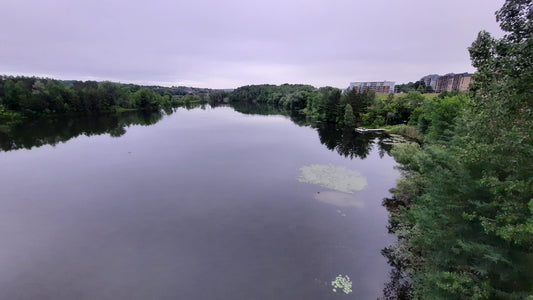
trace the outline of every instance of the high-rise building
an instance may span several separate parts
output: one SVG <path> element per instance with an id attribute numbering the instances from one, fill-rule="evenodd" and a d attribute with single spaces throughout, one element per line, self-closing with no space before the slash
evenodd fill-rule
<path id="1" fill-rule="evenodd" d="M 472 81 L 472 75 L 470 74 L 467 76 L 465 76 L 461 77 L 459 85 L 459 90 L 462 91 L 468 90 L 469 86 Z"/>
<path id="2" fill-rule="evenodd" d="M 349 88 L 352 89 L 356 89 L 357 91 L 361 91 L 370 90 L 374 91 L 377 93 L 394 93 L 395 83 L 396 82 L 388 81 L 383 81 L 379 82 L 351 82 Z"/>
<path id="3" fill-rule="evenodd" d="M 435 92 L 439 93 L 443 91 L 452 91 L 454 75 L 456 75 L 454 73 L 450 73 L 439 77 L 436 85 Z"/>
<path id="4" fill-rule="evenodd" d="M 429 74 L 431 75 L 427 75 L 421 78 L 421 80 L 425 83 L 426 87 L 430 86 L 435 92 L 436 89 L 437 81 L 440 76 L 441 75 L 433 74 Z"/>
<path id="5" fill-rule="evenodd" d="M 455 73 L 451 73 L 441 76 L 437 79 L 436 87 L 434 88 L 435 92 L 439 93 L 445 91 L 463 91 L 467 90 L 470 83 L 472 79 L 472 74 L 467 73 L 453 74 Z"/>

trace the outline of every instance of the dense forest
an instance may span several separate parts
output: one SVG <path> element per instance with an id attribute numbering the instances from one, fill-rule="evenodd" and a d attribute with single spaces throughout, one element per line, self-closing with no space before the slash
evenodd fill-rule
<path id="1" fill-rule="evenodd" d="M 532 1 L 507 1 L 496 15 L 501 27 L 506 33 L 502 39 L 493 38 L 488 32 L 481 32 L 469 49 L 472 62 L 477 71 L 474 76 L 470 100 L 465 102 L 459 98 L 443 100 L 423 123 L 431 122 L 422 138 L 423 144 L 404 144 L 396 146 L 391 152 L 400 165 L 403 176 L 393 191 L 395 197 L 384 200 L 391 213 L 390 228 L 399 238 L 397 245 L 386 248 L 383 252 L 395 269 L 386 291 L 387 299 L 533 299 L 533 117 L 532 113 L 533 95 L 533 20 Z"/>
<path id="2" fill-rule="evenodd" d="M 55 114 L 76 113 L 92 114 L 104 112 L 111 112 L 127 110 L 146 110 L 153 111 L 158 110 L 162 107 L 174 106 L 185 103 L 206 102 L 210 90 L 180 87 L 141 86 L 130 84 L 123 84 L 106 81 L 101 82 L 91 81 L 65 81 L 43 78 L 16 76 L 0 76 L 0 119 L 10 119 L 20 117 L 21 115 L 30 116 Z"/>

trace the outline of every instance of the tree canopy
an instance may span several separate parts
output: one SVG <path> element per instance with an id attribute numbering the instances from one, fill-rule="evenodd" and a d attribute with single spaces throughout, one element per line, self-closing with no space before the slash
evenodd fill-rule
<path id="1" fill-rule="evenodd" d="M 473 65 L 477 70 L 473 78 L 470 100 L 455 96 L 436 100 L 421 111 L 419 124 L 426 133 L 423 148 L 412 144 L 395 147 L 393 154 L 400 164 L 403 176 L 394 190 L 394 198 L 385 202 L 391 209 L 391 229 L 398 235 L 399 243 L 382 251 L 396 267 L 396 284 L 412 287 L 412 293 L 400 288 L 403 297 L 426 299 L 533 299 L 533 122 L 532 110 L 533 98 L 533 21 L 532 0 L 508 0 L 495 15 L 506 35 L 499 40 L 482 31 L 469 49 Z"/>

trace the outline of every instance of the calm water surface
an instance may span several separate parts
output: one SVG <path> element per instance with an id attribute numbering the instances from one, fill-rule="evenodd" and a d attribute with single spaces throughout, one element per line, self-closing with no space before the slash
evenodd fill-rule
<path id="1" fill-rule="evenodd" d="M 81 126 L 77 133 L 59 133 L 63 128 L 56 123 L 20 129 L 12 133 L 13 141 L 0 134 L 4 151 L 0 152 L 0 299 L 349 299 L 375 299 L 380 296 L 390 269 L 379 251 L 394 240 L 386 231 L 387 213 L 381 202 L 398 177 L 394 160 L 375 144 L 366 144 L 366 159 L 341 155 L 342 150 L 331 150 L 335 145 L 323 131 L 320 136 L 316 129 L 297 125 L 285 116 L 244 115 L 229 107 L 188 110 L 178 109 L 175 113 L 143 122 L 128 121 L 123 127 L 118 119 L 108 119 L 83 127 L 87 120 L 70 121 L 69 128 Z M 314 164 L 341 166 L 361 173 L 368 181 L 366 188 L 348 196 L 357 199 L 357 206 L 341 206 L 316 200 L 318 193 L 332 193 L 327 187 L 298 181 L 302 167 Z M 331 282 L 338 274 L 349 275 L 353 282 L 353 294 L 332 293 Z M 32 142 L 43 146 L 28 149 Z M 106 128 L 110 134 L 99 134 Z M 132 124 L 156 123 L 149 126 Z M 31 138 L 31 133 L 43 135 Z M 49 136 L 55 129 L 57 136 Z"/>

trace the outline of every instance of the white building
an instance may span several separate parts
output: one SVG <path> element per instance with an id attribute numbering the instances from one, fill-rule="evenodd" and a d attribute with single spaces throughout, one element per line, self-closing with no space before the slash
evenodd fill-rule
<path id="1" fill-rule="evenodd" d="M 388 81 L 383 81 L 379 82 L 351 82 L 349 88 L 352 89 L 356 89 L 357 91 L 361 91 L 370 90 L 374 91 L 377 93 L 394 93 L 395 83 L 396 82 Z"/>

